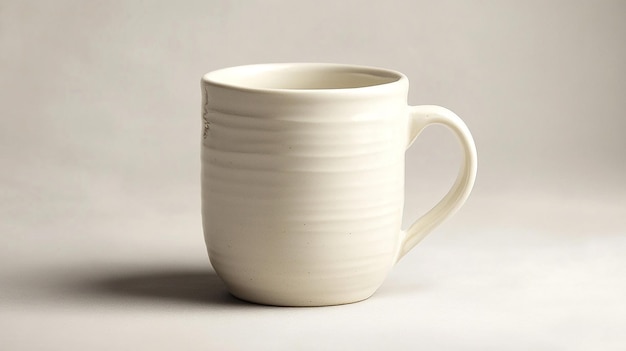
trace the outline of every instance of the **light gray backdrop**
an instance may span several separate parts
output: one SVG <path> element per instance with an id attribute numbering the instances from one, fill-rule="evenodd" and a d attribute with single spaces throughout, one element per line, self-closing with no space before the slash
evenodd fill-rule
<path id="1" fill-rule="evenodd" d="M 460 114 L 474 134 L 479 153 L 479 170 L 475 191 L 464 209 L 426 240 L 397 267 L 382 297 L 351 312 L 334 312 L 344 324 L 329 325 L 327 346 L 383 347 L 393 340 L 410 349 L 424 344 L 436 348 L 513 348 L 506 340 L 523 349 L 603 345 L 605 350 L 624 345 L 618 326 L 626 327 L 624 296 L 626 224 L 626 1 L 587 1 L 224 1 L 1 1 L 0 6 L 0 290 L 0 348 L 27 349 L 43 345 L 112 348 L 150 341 L 155 348 L 192 340 L 197 348 L 244 348 L 247 342 L 274 347 L 312 346 L 305 328 L 324 328 L 324 311 L 314 315 L 256 316 L 258 325 L 283 325 L 287 339 L 268 328 L 238 339 L 236 331 L 248 327 L 242 314 L 218 325 L 202 303 L 194 311 L 178 300 L 193 318 L 179 318 L 165 302 L 103 293 L 94 287 L 96 297 L 75 286 L 94 286 L 69 278 L 109 273 L 117 283 L 131 267 L 153 273 L 180 266 L 179 274 L 147 283 L 170 285 L 207 266 L 200 225 L 199 196 L 200 75 L 210 70 L 247 63 L 309 61 L 352 63 L 386 67 L 404 72 L 411 81 L 409 104 L 440 104 Z M 461 155 L 456 142 L 444 127 L 431 127 L 407 154 L 406 225 L 440 198 L 453 181 Z M 412 315 L 387 316 L 386 324 L 430 326 L 427 335 L 390 327 L 377 336 L 375 324 L 358 326 L 367 314 L 402 311 L 393 292 L 403 290 L 407 304 L 428 296 Z M 78 328 L 72 340 L 57 329 L 63 324 Z M 88 324 L 104 311 L 110 311 L 98 324 Z M 177 296 L 176 288 L 152 293 Z M 477 288 L 482 297 L 463 302 Z M 118 325 L 129 318 L 128 335 Z M 507 337 L 490 339 L 492 329 Z M 432 301 L 439 301 L 441 309 L 428 309 Z M 295 325 L 283 318 L 307 320 Z M 126 314 L 118 305 L 123 304 L 133 312 Z"/>

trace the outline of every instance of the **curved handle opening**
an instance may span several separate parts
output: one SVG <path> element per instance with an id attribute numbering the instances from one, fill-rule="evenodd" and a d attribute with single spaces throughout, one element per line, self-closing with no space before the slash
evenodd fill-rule
<path id="1" fill-rule="evenodd" d="M 443 107 L 430 105 L 410 107 L 409 130 L 407 149 L 428 125 L 439 124 L 446 126 L 455 134 L 463 149 L 464 154 L 457 178 L 454 184 L 445 196 L 430 210 L 418 219 L 405 231 L 401 233 L 401 243 L 397 257 L 396 262 L 400 259 L 414 247 L 428 234 L 436 227 L 453 214 L 462 206 L 469 196 L 474 184 L 477 170 L 477 154 L 473 138 L 465 123 L 453 112 Z"/>

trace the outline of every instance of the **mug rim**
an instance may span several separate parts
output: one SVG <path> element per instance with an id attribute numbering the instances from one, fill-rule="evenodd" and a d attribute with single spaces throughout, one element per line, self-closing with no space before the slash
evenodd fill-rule
<path id="1" fill-rule="evenodd" d="M 407 77 L 400 72 L 394 70 L 372 66 L 336 63 L 294 62 L 296 63 L 265 63 L 233 66 L 214 70 L 203 75 L 201 80 L 205 84 L 236 91 L 264 93 L 297 94 L 305 94 L 318 93 L 322 94 L 344 92 L 373 92 L 385 90 L 402 82 L 408 81 Z M 329 73 L 353 73 L 370 76 L 380 81 L 369 84 L 356 84 L 349 86 L 310 88 L 264 87 L 238 83 L 228 78 L 237 75 L 241 78 L 246 75 L 272 72 L 293 73 L 293 70 L 306 71 L 317 71 Z"/>

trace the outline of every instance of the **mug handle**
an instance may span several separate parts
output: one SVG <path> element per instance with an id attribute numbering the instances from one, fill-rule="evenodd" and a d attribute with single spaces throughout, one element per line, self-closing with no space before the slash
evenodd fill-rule
<path id="1" fill-rule="evenodd" d="M 477 155 L 474 141 L 469 130 L 463 121 L 453 112 L 443 107 L 430 105 L 409 106 L 409 130 L 407 149 L 411 146 L 418 136 L 428 125 L 441 124 L 447 127 L 455 134 L 463 149 L 464 154 L 459 173 L 454 184 L 447 194 L 430 210 L 418 219 L 405 231 L 401 231 L 401 245 L 396 262 L 409 251 L 437 226 L 454 213 L 462 206 L 468 197 L 474 184 L 477 170 Z"/>

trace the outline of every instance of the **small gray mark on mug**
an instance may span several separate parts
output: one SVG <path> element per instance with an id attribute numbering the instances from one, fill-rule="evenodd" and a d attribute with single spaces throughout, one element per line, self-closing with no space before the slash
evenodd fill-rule
<path id="1" fill-rule="evenodd" d="M 203 139 L 206 139 L 210 130 L 210 123 L 207 116 L 208 114 L 208 91 L 206 87 L 204 87 L 204 101 L 202 114 L 203 122 Z"/>

